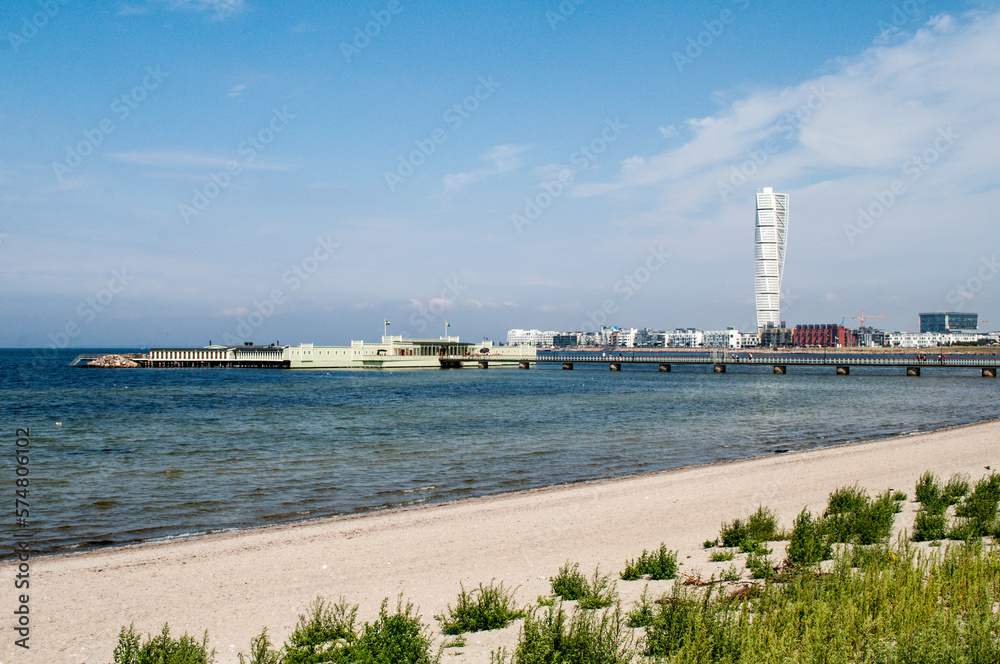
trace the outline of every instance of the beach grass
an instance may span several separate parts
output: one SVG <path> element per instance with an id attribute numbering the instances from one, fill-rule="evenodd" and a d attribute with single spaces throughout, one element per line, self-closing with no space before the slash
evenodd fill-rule
<path id="1" fill-rule="evenodd" d="M 1000 617 L 993 609 L 1000 596 L 1000 555 L 978 542 L 969 545 L 954 544 L 944 552 L 920 552 L 904 541 L 894 548 L 883 545 L 851 547 L 854 551 L 840 555 L 828 573 L 801 570 L 778 583 L 764 584 L 757 593 L 735 602 L 709 588 L 700 592 L 676 585 L 667 601 L 661 602 L 647 629 L 642 654 L 679 664 L 698 662 L 779 662 L 783 661 L 866 662 L 944 662 L 967 663 L 1000 661 Z"/>

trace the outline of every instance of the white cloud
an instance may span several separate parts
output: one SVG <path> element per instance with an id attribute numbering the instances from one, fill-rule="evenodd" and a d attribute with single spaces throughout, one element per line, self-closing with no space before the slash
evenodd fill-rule
<path id="1" fill-rule="evenodd" d="M 527 146 L 505 144 L 493 147 L 482 156 L 483 161 L 491 162 L 490 166 L 463 173 L 446 175 L 444 179 L 446 193 L 451 193 L 471 184 L 481 181 L 490 177 L 513 171 L 521 166 L 522 160 L 519 155 L 529 149 Z"/>
<path id="2" fill-rule="evenodd" d="M 247 6 L 245 0 L 165 0 L 171 9 L 193 11 L 203 13 L 211 13 L 213 18 L 217 20 L 222 20 L 230 16 L 241 13 L 245 10 Z"/>
<path id="3" fill-rule="evenodd" d="M 251 163 L 232 158 L 208 156 L 190 152 L 152 151 L 145 151 L 109 153 L 108 157 L 116 161 L 144 166 L 166 168 L 215 169 L 226 168 L 227 164 L 234 161 L 239 162 L 243 170 L 275 171 L 284 171 L 291 170 L 291 166 L 285 164 L 255 160 Z"/>
<path id="4" fill-rule="evenodd" d="M 249 84 L 243 83 L 234 86 L 227 91 L 227 97 L 232 98 L 240 98 L 243 96 L 243 92 L 248 88 Z"/>
<path id="5" fill-rule="evenodd" d="M 660 200 L 660 211 L 683 217 L 733 199 L 719 192 L 731 186 L 742 201 L 759 186 L 806 187 L 842 182 L 849 191 L 872 191 L 899 176 L 905 161 L 934 145 L 939 131 L 951 130 L 961 138 L 935 167 L 935 183 L 955 187 L 953 195 L 996 186 L 1000 159 L 1000 87 L 984 80 L 985 73 L 1000 69 L 1000 14 L 976 13 L 960 18 L 936 16 L 909 38 L 890 46 L 876 45 L 857 56 L 831 62 L 832 72 L 783 90 L 763 91 L 738 99 L 713 116 L 689 119 L 685 124 L 692 138 L 682 145 L 650 156 L 637 155 L 624 160 L 612 180 L 575 186 L 572 196 L 623 195 Z"/>

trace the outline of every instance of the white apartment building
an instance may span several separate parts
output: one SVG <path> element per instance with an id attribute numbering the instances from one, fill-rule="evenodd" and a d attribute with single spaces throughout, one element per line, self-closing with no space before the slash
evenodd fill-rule
<path id="1" fill-rule="evenodd" d="M 742 334 L 733 327 L 729 327 L 725 330 L 707 331 L 703 331 L 703 346 L 709 348 L 741 349 L 743 347 L 742 340 Z"/>
<path id="2" fill-rule="evenodd" d="M 704 343 L 704 335 L 703 331 L 693 328 L 677 329 L 671 332 L 666 332 L 666 345 L 670 347 L 688 347 L 693 348 L 698 347 L 702 347 Z"/>
<path id="3" fill-rule="evenodd" d="M 932 332 L 917 333 L 909 332 L 895 332 L 886 334 L 886 339 L 890 347 L 911 348 L 927 348 L 945 346 L 955 343 L 974 343 L 982 339 L 993 338 L 989 335 L 978 333 L 968 333 L 954 332 L 950 333 Z"/>
<path id="4" fill-rule="evenodd" d="M 516 329 L 510 329 L 507 334 L 507 345 L 553 346 L 554 337 L 560 333 L 553 331 L 542 331 L 535 329 L 530 330 Z"/>

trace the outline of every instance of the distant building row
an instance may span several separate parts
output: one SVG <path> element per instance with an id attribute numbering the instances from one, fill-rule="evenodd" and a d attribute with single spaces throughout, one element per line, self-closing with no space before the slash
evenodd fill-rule
<path id="1" fill-rule="evenodd" d="M 507 344 L 546 347 L 568 347 L 679 348 L 722 348 L 727 349 L 793 347 L 879 347 L 920 348 L 988 342 L 1000 342 L 1000 332 L 985 333 L 964 331 L 936 332 L 886 332 L 869 327 L 851 330 L 837 324 L 801 325 L 791 329 L 779 322 L 779 326 L 767 327 L 755 333 L 742 333 L 734 328 L 704 331 L 696 328 L 681 328 L 671 331 L 631 328 L 605 327 L 595 332 L 565 332 L 513 329 L 507 333 Z"/>

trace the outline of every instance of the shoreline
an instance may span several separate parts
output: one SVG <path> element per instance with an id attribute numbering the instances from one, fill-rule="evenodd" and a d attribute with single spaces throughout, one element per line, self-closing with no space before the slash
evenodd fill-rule
<path id="1" fill-rule="evenodd" d="M 926 469 L 945 477 L 960 471 L 979 478 L 988 466 L 1000 468 L 1000 419 L 927 432 L 697 466 L 434 503 L 153 542 L 46 556 L 32 559 L 33 645 L 30 658 L 14 657 L 9 642 L 0 646 L 0 661 L 110 662 L 119 629 L 134 621 L 137 632 L 156 633 L 168 621 L 174 635 L 208 633 L 219 664 L 237 661 L 235 652 L 248 652 L 249 640 L 266 626 L 274 641 L 281 643 L 316 595 L 360 604 L 359 620 L 372 619 L 383 598 L 411 600 L 434 629 L 433 617 L 454 602 L 461 582 L 467 588 L 495 579 L 517 589 L 517 602 L 525 604 L 548 592 L 547 578 L 569 559 L 589 573 L 600 563 L 603 572 L 617 573 L 627 558 L 665 542 L 670 549 L 679 549 L 689 571 L 708 564 L 700 543 L 717 535 L 720 522 L 746 516 L 760 504 L 774 508 L 785 527 L 804 506 L 820 510 L 830 490 L 855 483 L 875 493 L 892 487 L 912 495 L 914 481 Z M 516 641 L 516 626 L 499 632 L 469 635 L 469 646 L 452 661 L 488 661 L 489 648 Z M 618 583 L 626 607 L 643 586 Z M 913 504 L 908 504 L 896 524 L 912 528 Z"/>
<path id="2" fill-rule="evenodd" d="M 639 478 L 659 476 L 695 468 L 705 468 L 784 456 L 789 457 L 828 449 L 861 445 L 899 438 L 943 432 L 1000 421 L 1000 416 L 975 422 L 947 426 L 921 431 L 905 432 L 882 436 L 877 435 L 857 441 L 826 444 L 804 450 L 773 451 L 755 456 L 724 460 L 705 464 L 684 465 L 673 468 L 605 477 L 575 480 L 513 491 L 502 491 L 473 496 L 436 500 L 414 504 L 404 504 L 382 507 L 362 508 L 354 512 L 326 515 L 281 521 L 271 524 L 235 526 L 223 529 L 166 535 L 150 539 L 105 545 L 51 551 L 35 555 L 35 559 L 76 556 L 149 546 L 156 546 L 192 540 L 232 536 L 341 520 L 361 518 L 379 514 L 436 508 L 450 504 L 558 490 L 593 484 L 611 483 Z"/>

